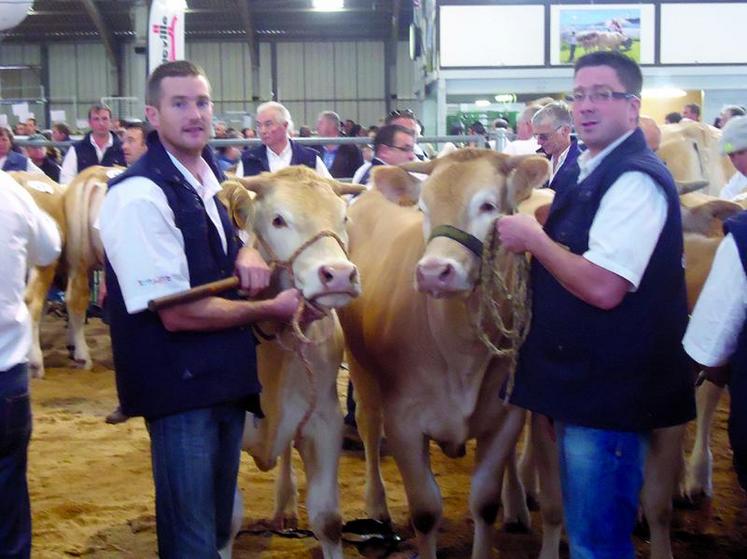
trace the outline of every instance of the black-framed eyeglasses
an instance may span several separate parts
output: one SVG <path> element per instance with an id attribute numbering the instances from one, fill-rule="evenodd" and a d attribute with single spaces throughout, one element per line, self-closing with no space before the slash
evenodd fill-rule
<path id="1" fill-rule="evenodd" d="M 415 115 L 412 109 L 396 109 L 391 111 L 388 115 L 391 118 L 395 118 L 403 116 L 409 118 L 415 118 Z"/>
<path id="2" fill-rule="evenodd" d="M 590 92 L 576 91 L 571 94 L 566 96 L 566 101 L 572 103 L 579 103 L 587 99 L 594 104 L 598 104 L 611 102 L 613 100 L 627 100 L 637 98 L 639 97 L 635 94 L 626 92 L 620 92 L 608 90 L 594 90 Z"/>
<path id="3" fill-rule="evenodd" d="M 410 153 L 414 152 L 414 147 L 412 146 L 399 146 L 391 144 L 384 144 L 391 148 L 401 151 L 401 152 Z"/>

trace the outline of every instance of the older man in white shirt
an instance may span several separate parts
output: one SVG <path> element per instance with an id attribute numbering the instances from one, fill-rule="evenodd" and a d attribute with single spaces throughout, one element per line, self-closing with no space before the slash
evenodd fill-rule
<path id="1" fill-rule="evenodd" d="M 293 165 L 304 165 L 316 171 L 322 177 L 333 178 L 316 151 L 310 147 L 301 145 L 292 141 L 288 135 L 293 125 L 289 111 L 282 104 L 275 102 L 267 102 L 257 107 L 257 130 L 263 145 L 244 151 L 236 170 L 237 176 L 254 176 L 266 171 L 275 172 Z"/>

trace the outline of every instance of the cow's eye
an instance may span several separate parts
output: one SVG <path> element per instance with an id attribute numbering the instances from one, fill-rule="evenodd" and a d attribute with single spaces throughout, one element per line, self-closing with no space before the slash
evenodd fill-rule
<path id="1" fill-rule="evenodd" d="M 287 224 L 285 220 L 279 215 L 277 215 L 273 218 L 272 223 L 273 227 L 278 228 L 280 228 L 287 227 Z"/>
<path id="2" fill-rule="evenodd" d="M 346 216 L 344 218 L 344 223 L 347 224 L 349 223 L 349 218 L 350 217 Z"/>
<path id="3" fill-rule="evenodd" d="M 496 205 L 490 202 L 485 202 L 479 208 L 480 212 L 486 213 L 496 211 Z"/>

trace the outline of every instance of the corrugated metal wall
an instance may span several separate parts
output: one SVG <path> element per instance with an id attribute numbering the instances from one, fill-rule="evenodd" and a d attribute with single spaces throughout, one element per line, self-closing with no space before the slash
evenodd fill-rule
<path id="1" fill-rule="evenodd" d="M 14 69 L 0 70 L 0 98 L 4 101 L 0 108 L 0 114 L 5 115 L 8 123 L 12 125 L 17 120 L 12 111 L 12 102 L 24 99 L 36 99 L 44 96 L 41 86 L 41 77 L 39 68 L 41 57 L 41 47 L 37 45 L 14 45 L 3 45 L 0 49 L 0 66 L 6 65 L 34 66 L 30 69 Z M 41 122 L 45 106 L 40 103 L 29 102 L 29 109 Z"/>
<path id="2" fill-rule="evenodd" d="M 344 120 L 349 118 L 366 125 L 377 123 L 385 114 L 385 66 L 383 42 L 275 42 L 278 100 L 287 105 L 297 126 L 304 124 L 314 125 L 318 113 L 323 110 L 336 110 Z M 187 57 L 204 67 L 212 84 L 216 115 L 223 117 L 233 126 L 241 127 L 244 114 L 253 114 L 256 103 L 251 100 L 255 95 L 262 101 L 272 99 L 272 43 L 260 43 L 260 69 L 259 92 L 252 92 L 250 51 L 246 44 L 235 42 L 187 42 Z M 85 119 L 90 105 L 104 97 L 110 97 L 116 88 L 116 76 L 101 43 L 52 43 L 49 47 L 50 89 L 46 93 L 51 110 L 65 110 L 68 123 L 74 126 L 77 119 Z M 134 45 L 129 44 L 124 47 L 124 96 L 139 98 L 136 102 L 113 102 L 113 107 L 118 115 L 141 117 L 144 111 L 145 56 L 134 52 Z M 407 55 L 407 43 L 400 43 L 397 55 L 397 91 L 399 107 L 413 107 L 413 67 Z M 4 45 L 0 52 L 0 64 L 41 64 L 40 45 Z M 38 73 L 26 72 L 22 78 L 1 72 L 2 88 L 23 86 L 27 94 L 14 97 L 40 97 Z M 43 111 L 40 107 L 38 118 L 43 125 Z M 10 113 L 10 108 L 2 106 L 0 110 Z"/>

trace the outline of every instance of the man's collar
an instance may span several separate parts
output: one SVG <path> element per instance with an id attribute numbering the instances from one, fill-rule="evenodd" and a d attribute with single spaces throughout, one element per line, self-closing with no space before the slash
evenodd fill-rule
<path id="1" fill-rule="evenodd" d="M 293 148 L 291 146 L 291 142 L 290 138 L 287 138 L 286 144 L 284 148 L 282 149 L 280 153 L 276 153 L 273 149 L 266 145 L 267 149 L 268 155 L 269 156 L 271 152 L 273 155 L 277 157 L 281 157 Z"/>
<path id="2" fill-rule="evenodd" d="M 604 159 L 608 155 L 624 142 L 628 138 L 637 130 L 634 128 L 621 136 L 593 157 L 588 150 L 581 154 L 578 159 L 578 163 L 581 172 L 580 175 L 584 177 L 589 175 Z"/>
<path id="3" fill-rule="evenodd" d="M 114 144 L 114 139 L 113 134 L 114 133 L 110 132 L 108 134 L 108 138 L 107 142 L 104 146 L 104 148 L 108 148 Z M 94 135 L 91 131 L 90 136 L 90 141 L 94 146 L 98 146 Z"/>

